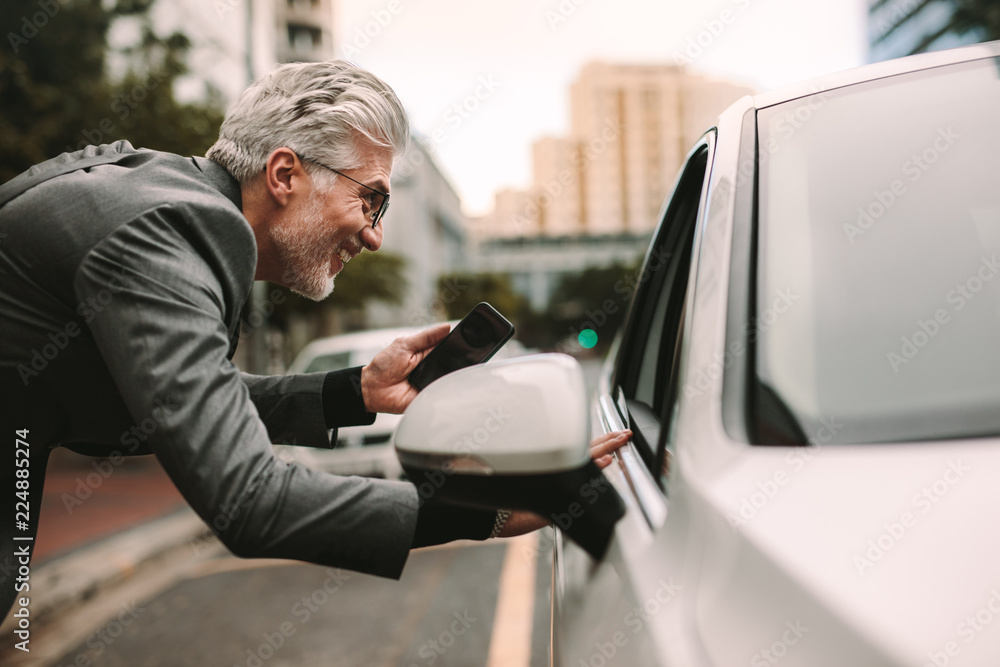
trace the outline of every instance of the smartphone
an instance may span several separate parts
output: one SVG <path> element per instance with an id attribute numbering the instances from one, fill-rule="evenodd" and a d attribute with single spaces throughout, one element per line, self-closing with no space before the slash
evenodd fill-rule
<path id="1" fill-rule="evenodd" d="M 484 362 L 491 358 L 514 334 L 514 326 L 487 302 L 481 302 L 470 311 L 449 333 L 416 367 L 408 377 L 409 383 L 420 391 L 435 380 L 456 370 Z"/>

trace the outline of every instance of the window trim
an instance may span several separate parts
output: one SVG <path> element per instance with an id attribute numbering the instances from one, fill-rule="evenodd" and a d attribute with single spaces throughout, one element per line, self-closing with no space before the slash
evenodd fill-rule
<path id="1" fill-rule="evenodd" d="M 738 163 L 741 170 L 745 163 L 751 165 L 753 171 L 744 177 L 743 173 L 738 174 L 735 190 L 726 320 L 725 350 L 731 350 L 733 345 L 742 345 L 746 354 L 736 355 L 732 366 L 723 373 L 722 414 L 723 427 L 729 437 L 736 441 L 750 443 L 748 424 L 752 391 L 752 370 L 755 366 L 755 348 L 743 325 L 749 323 L 750 313 L 756 313 L 757 190 L 759 166 L 757 127 L 757 108 L 751 108 L 743 115 Z"/>
<path id="2" fill-rule="evenodd" d="M 645 457 L 634 440 L 620 451 L 619 460 L 626 478 L 630 484 L 650 525 L 658 526 L 665 517 L 664 490 L 659 472 L 666 453 L 664 424 L 669 428 L 678 394 L 676 384 L 678 362 L 688 310 L 687 305 L 693 286 L 691 282 L 697 266 L 697 235 L 707 211 L 707 193 L 711 178 L 716 136 L 714 129 L 706 133 L 690 151 L 661 213 L 658 233 L 650 245 L 643 263 L 644 274 L 654 252 L 668 245 L 685 247 L 689 255 L 683 265 L 686 272 L 684 294 L 675 326 L 675 335 L 668 341 L 660 337 L 657 365 L 668 363 L 663 352 L 670 352 L 670 368 L 665 379 L 657 376 L 654 391 L 654 403 L 663 403 L 652 408 L 651 413 L 658 414 L 659 427 L 652 440 L 646 439 L 650 450 Z M 622 381 L 623 375 L 628 374 L 633 395 L 638 378 L 638 368 L 646 352 L 645 345 L 640 353 L 625 357 L 630 342 L 648 334 L 647 330 L 655 309 L 638 310 L 638 304 L 659 299 L 669 278 L 665 277 L 659 281 L 642 282 L 630 304 L 610 380 L 611 396 L 601 396 L 601 409 L 604 426 L 609 429 L 633 425 L 627 405 L 633 400 L 625 398 L 627 388 Z M 683 204 L 676 198 L 682 188 L 691 185 L 686 179 L 695 160 L 705 159 L 703 172 L 699 176 L 698 198 L 692 222 L 688 228 L 676 229 L 666 224 Z M 668 243 L 670 234 L 675 234 L 672 243 Z"/>

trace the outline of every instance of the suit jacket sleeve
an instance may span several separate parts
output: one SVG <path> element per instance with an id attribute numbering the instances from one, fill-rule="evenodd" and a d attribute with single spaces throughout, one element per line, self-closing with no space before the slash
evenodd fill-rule
<path id="1" fill-rule="evenodd" d="M 87 325 L 134 420 L 153 418 L 157 424 L 148 444 L 189 504 L 237 556 L 290 558 L 398 578 L 406 559 L 416 524 L 418 497 L 412 484 L 353 477 L 339 477 L 276 459 L 267 432 L 237 368 L 228 359 L 227 319 L 247 291 L 247 262 L 254 257 L 253 237 L 242 218 L 243 229 L 217 223 L 211 212 L 175 204 L 155 208 L 109 234 L 86 255 L 73 278 L 75 295 L 81 302 L 92 298 L 105 305 Z M 215 218 L 233 214 L 214 212 Z"/>
<path id="2" fill-rule="evenodd" d="M 272 443 L 324 448 L 331 448 L 331 440 L 325 420 L 322 393 L 326 373 L 315 373 L 285 376 L 263 376 L 241 373 L 241 378 L 247 389 Z"/>

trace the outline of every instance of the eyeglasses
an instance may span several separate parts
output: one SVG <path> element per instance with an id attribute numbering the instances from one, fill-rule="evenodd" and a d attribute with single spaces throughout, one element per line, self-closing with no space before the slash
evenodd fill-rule
<path id="1" fill-rule="evenodd" d="M 371 191 L 373 194 L 368 197 L 369 206 L 372 211 L 371 217 L 372 223 L 372 229 L 376 228 L 388 207 L 390 195 L 375 189 L 350 177 L 343 173 L 309 157 L 299 156 L 301 160 L 312 162 L 341 176 Z"/>

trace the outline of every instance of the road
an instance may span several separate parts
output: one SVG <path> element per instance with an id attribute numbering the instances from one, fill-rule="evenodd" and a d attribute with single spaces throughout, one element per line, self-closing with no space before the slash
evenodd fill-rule
<path id="1" fill-rule="evenodd" d="M 412 552 L 400 582 L 290 561 L 240 560 L 217 547 L 180 550 L 186 555 L 155 565 L 122 587 L 101 592 L 79 607 L 34 626 L 32 654 L 4 654 L 2 663 L 30 667 L 117 667 L 182 667 L 218 665 L 238 667 L 329 666 L 475 666 L 520 667 L 548 665 L 552 528 L 513 540 L 456 543 Z M 60 506 L 50 512 L 51 550 L 59 551 L 59 537 L 75 524 L 103 525 L 95 512 L 139 508 L 127 471 L 116 471 L 80 506 L 74 504 L 72 513 Z M 54 500 L 73 492 L 82 474 L 68 470 L 60 488 L 56 474 L 47 492 Z M 591 359 L 582 365 L 592 389 L 598 364 Z"/>
<path id="2" fill-rule="evenodd" d="M 80 640 L 47 666 L 182 667 L 217 665 L 248 667 L 391 666 L 396 667 L 491 665 L 507 667 L 548 665 L 551 564 L 550 532 L 515 539 L 482 543 L 463 542 L 412 552 L 400 582 L 289 561 L 240 560 L 225 554 L 192 565 L 172 585 L 141 598 L 122 593 L 116 604 L 101 602 L 102 615 L 81 609 L 71 621 Z M 48 629 L 41 642 L 66 634 L 57 627 Z M 81 633 L 80 622 L 89 622 Z"/>

